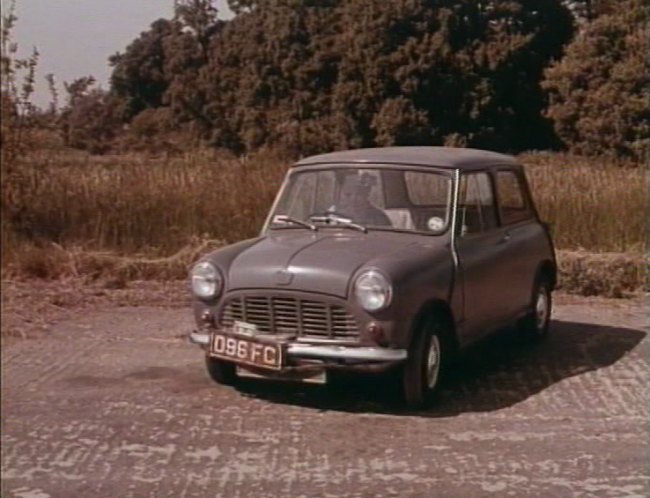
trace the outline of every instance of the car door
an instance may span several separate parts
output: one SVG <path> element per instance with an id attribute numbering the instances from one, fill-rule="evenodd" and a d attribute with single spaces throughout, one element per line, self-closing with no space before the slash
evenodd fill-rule
<path id="1" fill-rule="evenodd" d="M 492 176 L 486 171 L 462 174 L 460 183 L 456 223 L 455 243 L 458 260 L 458 280 L 462 288 L 463 314 L 460 327 L 461 341 L 465 343 L 478 339 L 492 330 L 507 315 L 509 306 L 504 297 L 504 287 L 508 282 L 507 242 L 499 225 Z"/>
<path id="2" fill-rule="evenodd" d="M 507 305 L 506 318 L 512 318 L 522 314 L 530 304 L 533 285 L 538 263 L 537 258 L 539 241 L 543 230 L 541 226 L 536 220 L 531 200 L 526 189 L 522 171 L 518 169 L 500 168 L 493 171 L 499 218 L 500 231 L 503 239 L 502 247 L 503 255 L 507 261 L 507 269 L 501 294 Z"/>

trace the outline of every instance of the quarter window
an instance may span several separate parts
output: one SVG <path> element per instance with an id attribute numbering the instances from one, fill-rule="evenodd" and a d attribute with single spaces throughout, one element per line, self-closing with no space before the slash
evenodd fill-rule
<path id="1" fill-rule="evenodd" d="M 498 171 L 496 177 L 497 189 L 497 193 L 499 201 L 499 206 L 502 222 L 505 225 L 514 223 L 525 220 L 530 218 L 532 214 L 528 203 L 522 189 L 522 183 L 517 175 L 512 171 Z"/>
<path id="2" fill-rule="evenodd" d="M 493 196 L 490 177 L 487 173 L 475 173 L 466 175 L 461 178 L 458 216 L 459 220 L 460 234 L 462 236 L 470 234 L 484 232 L 497 226 L 494 197 Z"/>

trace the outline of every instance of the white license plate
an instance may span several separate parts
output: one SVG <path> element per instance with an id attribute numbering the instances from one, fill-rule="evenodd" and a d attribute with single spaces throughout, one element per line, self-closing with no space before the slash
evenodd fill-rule
<path id="1" fill-rule="evenodd" d="M 250 336 L 255 336 L 258 332 L 257 325 L 241 321 L 234 321 L 232 328 L 232 332 L 237 335 Z"/>
<path id="2" fill-rule="evenodd" d="M 215 332 L 212 337 L 212 341 L 210 351 L 211 356 L 235 362 L 241 364 L 277 370 L 283 369 L 286 348 L 284 344 L 260 340 L 254 337 L 243 337 L 221 332 Z"/>

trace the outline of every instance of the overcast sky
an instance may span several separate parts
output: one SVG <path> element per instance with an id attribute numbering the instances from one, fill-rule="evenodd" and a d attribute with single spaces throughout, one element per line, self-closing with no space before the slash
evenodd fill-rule
<path id="1" fill-rule="evenodd" d="M 107 60 L 110 55 L 122 50 L 157 18 L 171 18 L 174 0 L 16 0 L 17 25 L 12 36 L 19 46 L 19 54 L 28 55 L 34 45 L 40 53 L 37 78 L 38 87 L 34 102 L 41 107 L 46 107 L 50 99 L 44 77 L 48 73 L 53 73 L 62 88 L 62 81 L 71 81 L 79 76 L 93 75 L 104 88 L 108 88 L 110 70 Z M 226 17 L 226 0 L 218 0 L 217 5 L 221 10 L 221 17 Z M 11 1 L 1 0 L 4 15 Z"/>

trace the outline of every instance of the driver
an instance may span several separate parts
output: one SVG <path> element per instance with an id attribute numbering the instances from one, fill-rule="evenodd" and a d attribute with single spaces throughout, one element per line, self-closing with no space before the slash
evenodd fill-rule
<path id="1" fill-rule="evenodd" d="M 369 199 L 373 178 L 367 174 L 359 175 L 349 175 L 345 177 L 339 196 L 339 202 L 335 210 L 349 217 L 355 222 L 364 225 L 387 226 L 391 226 L 391 222 L 384 212 L 372 204 Z"/>

